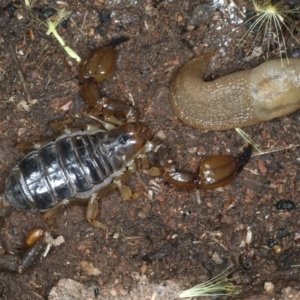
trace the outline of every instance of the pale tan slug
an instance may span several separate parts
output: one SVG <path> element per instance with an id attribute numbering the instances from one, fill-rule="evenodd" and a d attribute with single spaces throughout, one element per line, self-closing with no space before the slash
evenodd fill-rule
<path id="1" fill-rule="evenodd" d="M 169 97 L 171 106 L 178 118 L 188 125 L 203 130 L 217 131 L 249 126 L 278 117 L 290 114 L 300 108 L 300 59 L 289 59 L 289 63 L 285 60 L 276 59 L 268 61 L 253 69 L 238 72 L 218 78 L 218 79 L 208 82 L 203 82 L 203 76 L 209 62 L 215 51 L 215 48 L 210 48 L 208 52 L 189 61 L 178 70 L 171 83 Z"/>

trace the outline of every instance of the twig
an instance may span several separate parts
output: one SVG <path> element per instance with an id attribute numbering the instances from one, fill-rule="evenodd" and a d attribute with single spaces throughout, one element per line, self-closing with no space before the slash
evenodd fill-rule
<path id="1" fill-rule="evenodd" d="M 272 153 L 281 151 L 290 149 L 294 147 L 299 147 L 300 145 L 300 144 L 292 144 L 288 146 L 277 147 L 272 149 L 261 151 L 257 153 L 252 154 L 252 157 L 257 156 L 259 156 Z"/>
<path id="2" fill-rule="evenodd" d="M 10 44 L 11 52 L 16 63 L 18 67 L 18 73 L 22 86 L 24 90 L 25 94 L 28 104 L 32 104 L 32 98 L 29 92 L 28 91 L 25 81 L 21 66 L 16 54 L 17 50 L 11 45 Z"/>

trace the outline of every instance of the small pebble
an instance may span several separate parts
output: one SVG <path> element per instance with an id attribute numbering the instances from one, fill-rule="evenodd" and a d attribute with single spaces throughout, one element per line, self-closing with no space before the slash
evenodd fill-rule
<path id="1" fill-rule="evenodd" d="M 267 293 L 269 294 L 273 294 L 274 292 L 274 284 L 271 282 L 265 282 L 264 284 L 264 288 Z"/>
<path id="2" fill-rule="evenodd" d="M 117 293 L 115 289 L 112 289 L 108 292 L 110 292 L 111 296 L 117 296 Z"/>

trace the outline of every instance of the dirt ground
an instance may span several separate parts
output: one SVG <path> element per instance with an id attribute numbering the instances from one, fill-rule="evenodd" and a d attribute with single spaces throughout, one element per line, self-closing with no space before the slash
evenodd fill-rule
<path id="1" fill-rule="evenodd" d="M 279 151 L 252 157 L 247 166 L 233 182 L 224 188 L 206 192 L 200 191 L 200 202 L 195 191 L 180 190 L 169 185 L 160 178 L 150 178 L 139 169 L 129 182 L 133 190 L 143 190 L 144 194 L 136 201 L 125 201 L 116 190 L 100 201 L 101 211 L 98 218 L 109 227 L 106 232 L 91 227 L 84 217 L 84 207 L 69 206 L 58 218 L 56 228 L 48 227 L 41 214 L 28 214 L 15 210 L 6 218 L 1 231 L 1 239 L 10 252 L 21 255 L 26 234 L 31 228 L 40 227 L 50 231 L 54 237 L 63 236 L 66 242 L 53 249 L 42 262 L 38 261 L 22 275 L 0 271 L 0 299 L 113 299 L 177 299 L 177 292 L 207 280 L 233 264 L 234 284 L 241 286 L 241 293 L 235 299 L 293 299 L 300 299 L 300 221 L 299 179 L 300 136 L 298 132 L 299 113 L 244 129 L 260 146 L 260 150 L 284 149 Z M 188 127 L 175 117 L 168 103 L 168 90 L 170 79 L 179 66 L 212 45 L 218 49 L 207 71 L 207 78 L 212 78 L 257 66 L 266 59 L 266 49 L 261 48 L 261 35 L 254 44 L 263 55 L 244 57 L 252 40 L 243 47 L 237 47 L 237 40 L 243 36 L 247 27 L 236 25 L 243 22 L 244 8 L 251 8 L 250 1 L 236 1 L 230 13 L 226 6 L 213 6 L 210 1 L 194 0 L 146 0 L 69 0 L 67 8 L 72 14 L 57 30 L 69 46 L 85 59 L 91 51 L 118 37 L 128 37 L 129 41 L 117 46 L 118 58 L 113 76 L 101 84 L 101 94 L 129 103 L 133 100 L 145 124 L 169 146 L 180 169 L 194 171 L 204 156 L 229 153 L 234 155 L 241 152 L 244 143 L 234 130 L 221 132 L 204 132 Z M 16 148 L 19 142 L 44 139 L 54 134 L 49 125 L 52 120 L 64 120 L 66 115 L 82 117 L 88 109 L 80 93 L 78 63 L 67 55 L 55 38 L 46 35 L 47 27 L 39 21 L 63 1 L 33 1 L 31 10 L 25 9 L 25 4 L 3 0 L 1 4 L 0 25 L 0 192 L 4 191 L 6 179 L 10 171 L 26 153 Z M 49 291 L 64 279 L 77 281 L 78 288 L 90 290 L 89 294 L 73 293 Z M 288 55 L 299 58 L 299 44 L 285 31 Z M 296 205 L 296 209 L 279 211 L 275 204 L 280 200 L 290 200 Z M 276 37 L 268 58 L 279 58 Z M 275 289 L 266 289 L 266 282 L 272 282 Z M 300 39 L 299 33 L 295 32 L 295 37 Z"/>

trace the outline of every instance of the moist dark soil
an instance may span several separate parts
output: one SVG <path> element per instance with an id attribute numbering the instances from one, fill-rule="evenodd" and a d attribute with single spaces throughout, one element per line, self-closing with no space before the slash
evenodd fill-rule
<path id="1" fill-rule="evenodd" d="M 182 291 L 215 276 L 232 264 L 234 283 L 242 288 L 236 299 L 279 299 L 283 288 L 300 289 L 300 224 L 299 175 L 300 139 L 298 131 L 299 113 L 290 115 L 244 129 L 265 153 L 253 157 L 233 182 L 223 188 L 211 191 L 200 191 L 200 199 L 195 191 L 178 190 L 160 178 L 148 177 L 140 167 L 128 182 L 133 191 L 143 191 L 143 195 L 136 201 L 125 201 L 117 190 L 101 199 L 98 219 L 109 227 L 107 232 L 93 227 L 85 220 L 85 209 L 81 206 L 69 206 L 57 218 L 57 226 L 51 227 L 45 222 L 42 213 L 25 213 L 16 209 L 6 217 L 1 230 L 1 239 L 8 251 L 22 256 L 26 234 L 33 228 L 41 228 L 49 231 L 54 237 L 63 236 L 66 242 L 51 250 L 46 258 L 33 264 L 21 275 L 0 270 L 0 299 L 47 299 L 50 291 L 63 278 L 73 279 L 87 287 L 96 286 L 93 299 L 108 299 L 112 298 L 137 299 L 129 295 L 136 287 L 136 274 L 144 275 L 150 283 L 160 285 L 169 280 L 176 282 Z M 196 172 L 202 158 L 212 155 L 223 154 L 236 155 L 242 151 L 244 142 L 234 130 L 219 132 L 203 132 L 185 125 L 173 114 L 168 101 L 169 82 L 178 67 L 210 46 L 215 46 L 217 51 L 207 71 L 208 79 L 255 67 L 268 58 L 278 58 L 284 43 L 275 36 L 269 50 L 264 47 L 262 33 L 253 45 L 263 54 L 245 57 L 255 37 L 252 33 L 243 48 L 236 45 L 249 26 L 236 25 L 248 19 L 244 8 L 251 8 L 251 2 L 235 1 L 237 7 L 230 12 L 227 4 L 213 7 L 210 1 L 190 0 L 186 1 L 100 0 L 77 1 L 69 0 L 67 10 L 72 13 L 57 29 L 67 44 L 84 60 L 94 50 L 119 37 L 129 37 L 128 41 L 117 46 L 118 57 L 113 75 L 99 85 L 102 95 L 132 105 L 133 101 L 143 121 L 168 146 L 180 170 Z M 33 1 L 31 9 L 26 8 L 24 2 L 5 1 L 1 2 L 0 34 L 0 192 L 4 192 L 6 179 L 10 171 L 27 152 L 18 148 L 18 143 L 50 139 L 55 134 L 50 127 L 51 122 L 68 118 L 81 119 L 89 109 L 80 92 L 79 64 L 69 57 L 53 36 L 46 35 L 47 28 L 44 20 L 57 10 L 63 1 Z M 297 57 L 299 50 L 297 42 L 286 29 L 283 33 L 288 55 Z M 264 288 L 266 282 L 274 283 L 274 290 Z M 292 28 L 297 27 L 297 20 L 292 20 Z M 300 38 L 296 30 L 294 38 Z"/>

